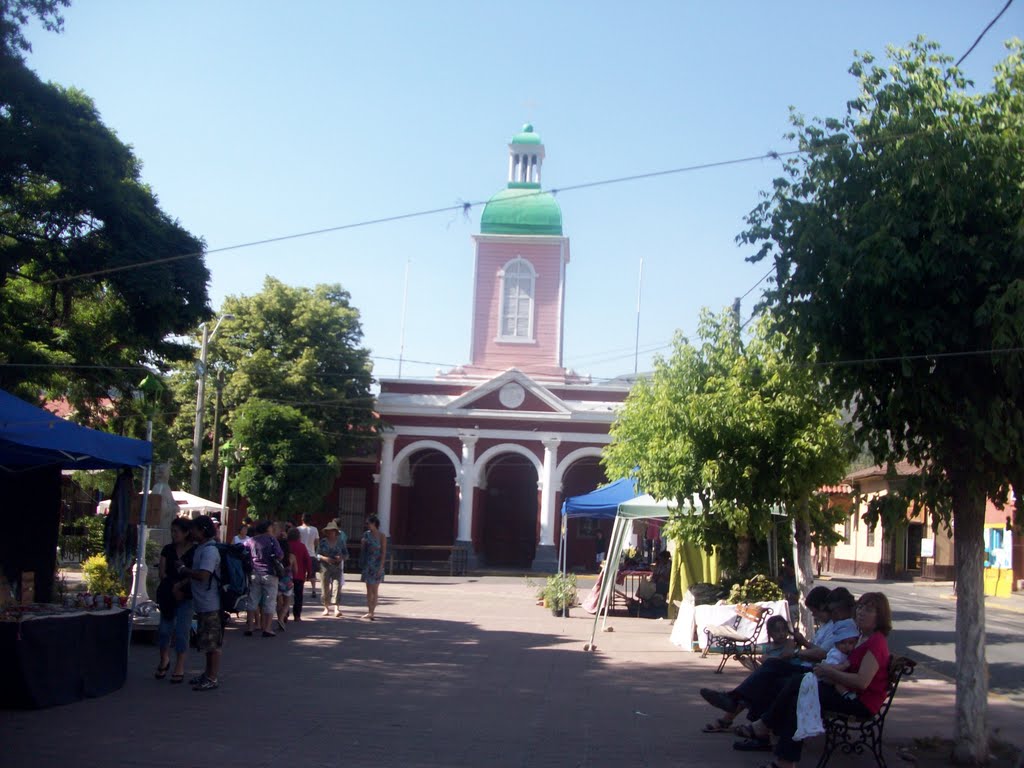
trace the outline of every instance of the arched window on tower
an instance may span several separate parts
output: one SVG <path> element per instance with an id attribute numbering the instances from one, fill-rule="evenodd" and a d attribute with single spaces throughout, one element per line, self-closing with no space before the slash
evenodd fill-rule
<path id="1" fill-rule="evenodd" d="M 517 258 L 507 262 L 499 274 L 501 281 L 501 303 L 499 321 L 499 339 L 507 341 L 533 341 L 533 316 L 536 273 L 531 264 L 525 259 Z"/>

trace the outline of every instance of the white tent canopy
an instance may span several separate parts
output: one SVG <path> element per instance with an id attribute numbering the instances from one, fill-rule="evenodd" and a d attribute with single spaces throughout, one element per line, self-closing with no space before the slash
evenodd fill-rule
<path id="1" fill-rule="evenodd" d="M 609 544 L 608 551 L 612 556 L 606 561 L 604 576 L 602 580 L 597 612 L 595 616 L 590 641 L 585 648 L 589 650 L 593 649 L 598 622 L 602 620 L 606 623 L 620 555 L 633 520 L 665 520 L 678 508 L 676 500 L 659 500 L 646 494 L 619 504 Z M 695 498 L 692 507 L 693 512 L 703 509 L 700 502 Z"/>
<path id="2" fill-rule="evenodd" d="M 192 518 L 201 515 L 213 515 L 220 517 L 224 509 L 221 504 L 183 491 L 172 491 L 172 495 L 177 506 L 177 515 Z M 97 508 L 97 513 L 106 513 L 110 505 L 110 500 L 105 500 L 98 503 Z"/>

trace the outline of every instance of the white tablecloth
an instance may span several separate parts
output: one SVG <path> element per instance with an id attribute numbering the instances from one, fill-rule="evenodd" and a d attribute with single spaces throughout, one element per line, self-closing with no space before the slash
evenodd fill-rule
<path id="1" fill-rule="evenodd" d="M 692 602 L 692 595 L 688 594 L 680 606 L 679 614 L 673 626 L 670 641 L 685 651 L 703 651 L 706 645 L 707 637 L 704 632 L 704 627 L 724 624 L 734 619 L 736 615 L 736 604 L 701 605 L 696 607 Z M 785 601 L 759 602 L 758 605 L 772 609 L 772 615 L 781 615 L 789 621 L 789 603 Z M 767 643 L 766 627 L 763 626 L 756 642 Z M 752 628 L 754 622 L 744 619 L 741 623 L 739 629 Z"/>

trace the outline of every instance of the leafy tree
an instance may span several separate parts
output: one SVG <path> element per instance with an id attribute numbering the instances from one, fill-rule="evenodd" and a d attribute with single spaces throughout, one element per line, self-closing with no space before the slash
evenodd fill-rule
<path id="1" fill-rule="evenodd" d="M 251 399 L 235 411 L 231 422 L 233 440 L 243 447 L 242 462 L 235 475 L 236 488 L 249 499 L 255 512 L 265 519 L 279 519 L 319 504 L 337 473 L 337 461 L 330 452 L 330 443 L 312 421 L 295 408 L 271 403 L 258 399 Z"/>
<path id="2" fill-rule="evenodd" d="M 677 535 L 708 547 L 737 548 L 737 564 L 743 568 L 745 541 L 764 539 L 772 524 L 772 512 L 782 505 L 795 520 L 803 587 L 813 581 L 809 544 L 812 531 L 833 528 L 836 517 L 815 499 L 818 488 L 841 478 L 851 454 L 849 432 L 823 393 L 814 367 L 794 364 L 788 356 L 783 336 L 769 333 L 769 320 L 760 319 L 748 344 L 742 344 L 736 316 L 730 311 L 716 317 L 703 311 L 698 333 L 702 343 L 696 347 L 677 335 L 670 360 L 657 359 L 653 377 L 636 384 L 611 432 L 613 440 L 603 457 L 609 476 L 635 475 L 644 491 L 660 498 L 675 498 L 685 510 L 694 494 L 711 514 L 693 515 L 684 512 L 672 517 L 671 525 Z"/>
<path id="3" fill-rule="evenodd" d="M 368 350 L 362 347 L 362 331 L 357 310 L 351 306 L 349 294 L 338 285 L 318 285 L 312 288 L 290 286 L 268 276 L 260 293 L 250 296 L 229 296 L 222 305 L 222 313 L 234 317 L 223 322 L 219 333 L 209 345 L 209 366 L 205 424 L 210 426 L 204 439 L 203 470 L 212 466 L 213 407 L 216 387 L 209 384 L 219 376 L 223 378 L 223 404 L 219 434 L 222 442 L 230 437 L 236 446 L 254 448 L 232 431 L 236 412 L 253 399 L 292 407 L 311 422 L 327 442 L 329 452 L 336 457 L 366 455 L 373 451 L 376 422 L 373 407 L 371 363 Z M 185 478 L 191 458 L 193 418 L 192 409 L 183 407 L 173 433 L 180 446 Z M 180 403 L 195 399 L 195 379 L 190 372 L 174 379 L 172 386 Z"/>
<path id="4" fill-rule="evenodd" d="M 192 349 L 173 336 L 187 333 L 208 314 L 206 285 L 210 277 L 202 259 L 203 244 L 160 209 L 156 196 L 140 179 L 140 162 L 102 121 L 92 101 L 81 91 L 43 82 L 5 47 L 0 50 L 0 192 L 0 325 L 0 387 L 35 398 L 41 390 L 67 397 L 87 422 L 92 408 L 115 387 L 127 393 L 145 372 L 143 366 L 165 367 L 168 362 L 191 357 Z M 191 258 L 159 262 L 162 258 L 194 254 Z M 10 19 L 11 5 L 4 3 L 2 17 Z"/>
<path id="5" fill-rule="evenodd" d="M 793 115 L 793 137 L 805 153 L 785 163 L 783 175 L 750 215 L 742 241 L 760 246 L 752 260 L 773 259 L 776 286 L 766 294 L 774 316 L 800 354 L 814 354 L 834 363 L 828 370 L 829 388 L 854 409 L 857 434 L 880 464 L 906 458 L 923 469 L 921 482 L 905 490 L 940 512 L 951 503 L 958 577 L 957 593 L 956 756 L 961 763 L 981 764 L 988 750 L 983 587 L 983 527 L 986 496 L 1005 502 L 1011 483 L 1024 477 L 1024 268 L 1024 185 L 1024 61 L 1019 40 L 1008 45 L 1010 55 L 996 67 L 991 91 L 979 94 L 935 44 L 920 38 L 905 49 L 889 48 L 887 66 L 864 54 L 850 67 L 861 88 L 841 118 L 810 121 Z"/>
<path id="6" fill-rule="evenodd" d="M 59 32 L 63 30 L 64 19 L 59 9 L 70 6 L 70 0 L 0 0 L 0 53 L 16 57 L 32 50 L 31 45 L 24 36 L 22 29 L 34 15 L 47 31 Z"/>

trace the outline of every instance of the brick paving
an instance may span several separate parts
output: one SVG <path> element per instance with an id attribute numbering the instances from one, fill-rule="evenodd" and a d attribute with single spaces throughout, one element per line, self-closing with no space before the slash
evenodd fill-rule
<path id="1" fill-rule="evenodd" d="M 0 712 L 0 765 L 39 768 L 69 765 L 116 767 L 262 766 L 477 766 L 521 768 L 623 766 L 759 766 L 769 755 L 733 752 L 729 735 L 702 735 L 699 728 L 716 715 L 696 694 L 701 686 L 729 687 L 745 673 L 732 661 L 722 675 L 714 675 L 715 661 L 680 651 L 668 642 L 668 621 L 612 617 L 613 632 L 598 634 L 596 653 L 584 652 L 592 621 L 579 607 L 563 620 L 534 605 L 533 591 L 522 578 L 491 576 L 460 578 L 391 576 L 381 588 L 382 600 L 375 623 L 359 619 L 364 603 L 361 583 L 348 583 L 344 596 L 346 619 L 320 618 L 318 606 L 307 607 L 307 620 L 272 639 L 244 637 L 238 627 L 228 627 L 220 690 L 204 693 L 152 679 L 156 648 L 133 643 L 126 686 L 110 696 L 42 711 Z M 890 764 L 900 764 L 892 748 L 915 737 L 950 736 L 953 725 L 953 686 L 924 672 L 902 685 L 889 718 L 886 741 Z M 1013 729 L 1023 713 L 1019 706 L 993 696 L 990 722 L 1002 737 L 1024 746 L 1024 735 Z M 807 745 L 803 765 L 814 765 L 820 751 L 820 738 Z M 869 765 L 869 759 L 836 758 L 831 765 Z M 190 671 L 202 667 L 198 655 L 192 652 Z"/>

